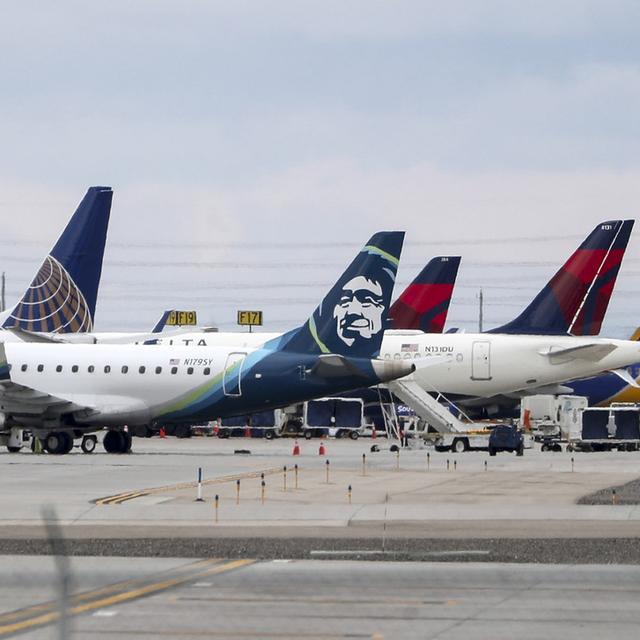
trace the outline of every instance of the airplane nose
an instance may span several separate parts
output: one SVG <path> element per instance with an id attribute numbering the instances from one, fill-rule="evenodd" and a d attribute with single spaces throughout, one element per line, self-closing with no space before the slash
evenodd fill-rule
<path id="1" fill-rule="evenodd" d="M 410 374 L 414 371 L 416 367 L 412 362 L 391 360 L 372 360 L 372 364 L 376 375 L 382 382 L 386 382 L 400 378 Z"/>

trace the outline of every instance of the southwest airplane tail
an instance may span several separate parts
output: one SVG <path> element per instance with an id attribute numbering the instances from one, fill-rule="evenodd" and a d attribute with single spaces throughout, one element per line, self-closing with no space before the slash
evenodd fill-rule
<path id="1" fill-rule="evenodd" d="M 334 354 L 356 358 L 376 358 L 379 354 L 383 337 L 404 238 L 404 232 L 379 232 L 374 235 L 359 253 L 306 322 L 300 327 L 267 344 L 282 351 L 312 354 Z"/>
<path id="2" fill-rule="evenodd" d="M 442 333 L 445 324 L 461 259 L 461 256 L 442 256 L 433 258 L 407 287 L 393 304 L 389 312 L 390 328 L 420 330 L 426 333 Z"/>
<path id="3" fill-rule="evenodd" d="M 22 298 L 9 314 L 2 318 L 2 328 L 19 328 L 27 331 L 67 333 L 87 332 L 92 330 L 113 193 L 110 187 L 90 187 L 58 241 L 45 259 Z"/>
<path id="4" fill-rule="evenodd" d="M 514 320 L 498 328 L 492 329 L 488 333 L 543 335 L 564 335 L 569 334 L 579 336 L 598 335 L 605 315 L 634 222 L 633 220 L 614 220 L 599 224 L 547 284 L 528 307 Z"/>

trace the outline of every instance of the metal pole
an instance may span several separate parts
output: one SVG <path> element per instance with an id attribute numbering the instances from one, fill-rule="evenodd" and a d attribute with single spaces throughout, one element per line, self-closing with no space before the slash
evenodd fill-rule
<path id="1" fill-rule="evenodd" d="M 6 279 L 5 272 L 2 272 L 0 292 L 0 312 L 1 312 L 5 311 L 5 295 Z"/>
<path id="2" fill-rule="evenodd" d="M 478 296 L 479 300 L 479 332 L 482 333 L 483 331 L 483 292 L 481 288 Z"/>
<path id="3" fill-rule="evenodd" d="M 202 493 L 202 468 L 200 467 L 198 468 L 197 479 L 197 496 L 196 501 L 201 502 L 203 502 Z"/>
<path id="4" fill-rule="evenodd" d="M 71 576 L 67 550 L 55 510 L 51 507 L 47 506 L 42 509 L 42 516 L 45 525 L 47 538 L 51 551 L 54 557 L 57 574 L 58 590 L 58 638 L 61 640 L 67 640 L 70 636 L 69 622 L 67 612 L 69 600 Z"/>

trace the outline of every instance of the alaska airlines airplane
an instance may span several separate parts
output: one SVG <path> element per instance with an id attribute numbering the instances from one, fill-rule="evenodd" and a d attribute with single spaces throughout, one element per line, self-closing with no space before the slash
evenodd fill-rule
<path id="1" fill-rule="evenodd" d="M 280 407 L 396 379 L 414 371 L 413 362 L 378 359 L 404 236 L 403 232 L 381 232 L 372 237 L 304 325 L 259 346 L 243 348 L 237 346 L 195 347 L 128 345 L 86 345 L 19 342 L 0 344 L 0 414 L 5 432 L 12 428 L 29 427 L 51 453 L 69 453 L 74 438 L 105 426 L 115 427 L 105 435 L 104 446 L 109 453 L 129 451 L 132 440 L 123 426 L 191 423 Z"/>
<path id="2" fill-rule="evenodd" d="M 93 328 L 97 295 L 100 279 L 113 193 L 110 187 L 90 187 L 56 244 L 46 257 L 30 285 L 18 303 L 10 309 L 0 314 L 0 326 L 4 329 L 18 329 L 30 332 L 41 332 L 65 334 L 90 332 Z M 14 334 L 0 331 L 0 342 L 15 339 Z"/>

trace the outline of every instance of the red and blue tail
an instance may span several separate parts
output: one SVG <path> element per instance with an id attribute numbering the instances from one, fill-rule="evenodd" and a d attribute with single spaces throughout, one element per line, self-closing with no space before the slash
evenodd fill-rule
<path id="1" fill-rule="evenodd" d="M 389 312 L 390 329 L 410 329 L 421 330 L 427 333 L 442 333 L 446 320 L 460 263 L 461 257 L 457 256 L 443 256 L 433 258 L 407 287 L 393 304 Z"/>
<path id="2" fill-rule="evenodd" d="M 46 258 L 22 298 L 2 322 L 3 329 L 17 327 L 27 331 L 69 333 L 92 331 L 113 193 L 110 187 L 90 187 L 58 241 Z"/>
<path id="3" fill-rule="evenodd" d="M 501 327 L 491 330 L 490 333 L 556 335 L 570 334 L 582 336 L 598 334 L 603 321 L 633 226 L 634 220 L 615 220 L 599 224 L 524 311 L 514 320 Z"/>

